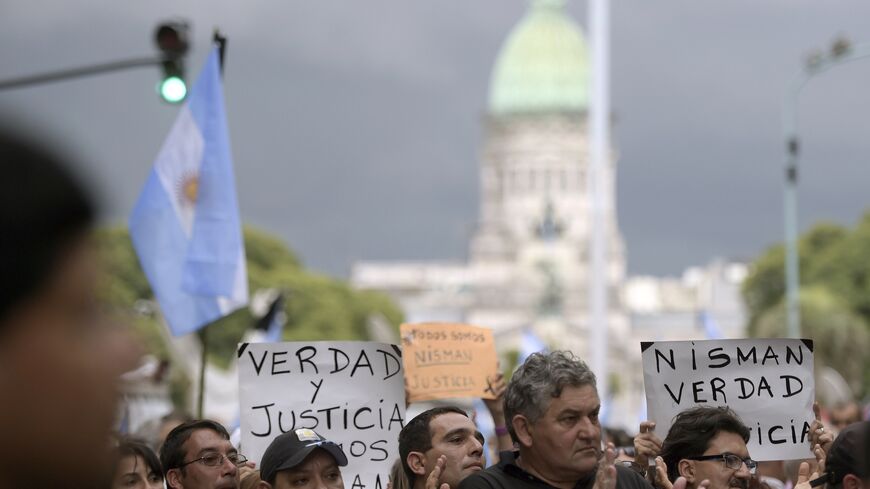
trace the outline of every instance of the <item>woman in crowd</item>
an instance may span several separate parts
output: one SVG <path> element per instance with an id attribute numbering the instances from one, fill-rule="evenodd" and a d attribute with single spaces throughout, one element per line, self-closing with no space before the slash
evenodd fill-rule
<path id="1" fill-rule="evenodd" d="M 154 451 L 144 443 L 136 440 L 128 439 L 122 439 L 119 443 L 117 449 L 118 459 L 112 483 L 112 489 L 162 489 L 164 485 L 163 472 L 158 458 Z"/>

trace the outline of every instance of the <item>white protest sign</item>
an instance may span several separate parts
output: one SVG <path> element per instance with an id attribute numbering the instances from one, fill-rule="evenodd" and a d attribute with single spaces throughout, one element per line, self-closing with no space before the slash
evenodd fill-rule
<path id="1" fill-rule="evenodd" d="M 371 342 L 283 342 L 279 343 L 242 343 L 238 349 L 241 426 L 241 452 L 259 464 L 268 445 L 279 434 L 301 428 L 309 428 L 341 446 L 349 461 L 348 466 L 341 469 L 346 489 L 385 489 L 390 467 L 398 455 L 398 435 L 403 426 L 405 407 L 401 351 L 395 345 Z"/>
<path id="2" fill-rule="evenodd" d="M 735 411 L 750 430 L 749 453 L 754 460 L 784 460 L 810 458 L 809 431 L 813 418 L 812 405 L 814 401 L 813 340 L 783 339 L 743 339 L 733 340 L 646 342 L 641 344 L 645 386 L 649 420 L 656 422 L 656 434 L 664 440 L 675 414 L 697 405 L 728 406 Z"/>

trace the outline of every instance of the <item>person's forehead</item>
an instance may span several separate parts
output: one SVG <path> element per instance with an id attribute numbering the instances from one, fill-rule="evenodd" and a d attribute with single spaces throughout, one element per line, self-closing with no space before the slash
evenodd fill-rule
<path id="1" fill-rule="evenodd" d="M 119 460 L 118 464 L 118 468 L 117 472 L 120 473 L 125 474 L 137 472 L 144 467 L 145 463 L 141 456 L 130 454 L 124 456 Z"/>
<path id="2" fill-rule="evenodd" d="M 749 456 L 748 450 L 746 444 L 740 435 L 729 431 L 719 431 L 709 442 L 705 454 L 712 454 L 731 453 L 744 457 Z"/>
<path id="3" fill-rule="evenodd" d="M 462 414 L 453 412 L 448 412 L 436 416 L 430 420 L 430 431 L 434 439 L 453 431 L 465 429 L 473 432 L 477 429 L 470 418 Z"/>
<path id="4" fill-rule="evenodd" d="M 211 429 L 205 428 L 193 431 L 188 439 L 184 444 L 186 451 L 189 455 L 195 455 L 203 451 L 209 450 L 213 450 L 224 453 L 234 451 L 234 448 L 229 440 L 225 439 L 220 433 Z"/>
<path id="5" fill-rule="evenodd" d="M 600 400 L 595 387 L 591 385 L 584 385 L 582 386 L 567 386 L 563 388 L 558 398 L 553 398 L 548 406 L 548 411 L 556 410 L 554 411 L 574 410 L 582 412 L 587 412 L 595 409 L 600 406 Z"/>

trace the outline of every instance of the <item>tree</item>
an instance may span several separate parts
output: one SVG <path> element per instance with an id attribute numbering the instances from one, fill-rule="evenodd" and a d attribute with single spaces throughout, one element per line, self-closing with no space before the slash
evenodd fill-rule
<path id="1" fill-rule="evenodd" d="M 287 321 L 283 336 L 285 340 L 367 340 L 367 323 L 371 315 L 379 314 L 397 329 L 402 320 L 402 313 L 390 299 L 378 293 L 354 290 L 344 281 L 305 270 L 297 256 L 279 239 L 264 232 L 245 227 L 244 234 L 250 291 L 254 291 L 264 288 L 278 288 L 286 292 L 285 310 Z M 96 234 L 97 247 L 105 269 L 99 291 L 101 301 L 110 309 L 118 312 L 130 320 L 150 351 L 163 358 L 168 358 L 162 325 L 156 315 L 148 314 L 149 306 L 153 309 L 153 294 L 142 271 L 125 226 L 99 230 Z M 207 336 L 210 359 L 220 365 L 228 365 L 235 353 L 237 344 L 247 330 L 253 325 L 254 318 L 246 307 L 210 325 Z"/>
<path id="2" fill-rule="evenodd" d="M 868 391 L 868 380 L 870 376 L 870 364 L 864 353 L 870 344 L 870 213 L 866 213 L 853 230 L 831 223 L 819 223 L 799 239 L 801 330 L 804 336 L 814 339 L 817 343 L 816 358 L 821 362 L 838 370 L 849 381 L 858 396 Z M 743 295 L 749 311 L 749 334 L 758 337 L 785 336 L 784 281 L 784 249 L 781 244 L 770 248 L 752 264 L 750 274 L 743 286 Z"/>
<path id="3" fill-rule="evenodd" d="M 865 379 L 870 362 L 866 354 L 870 349 L 870 332 L 866 321 L 825 288 L 816 286 L 804 288 L 800 296 L 801 323 L 802 337 L 814 339 L 814 356 L 819 362 L 836 370 L 842 375 L 856 395 L 861 396 L 865 391 Z M 764 312 L 755 326 L 750 332 L 751 336 L 765 338 L 786 336 L 785 306 L 783 301 Z"/>

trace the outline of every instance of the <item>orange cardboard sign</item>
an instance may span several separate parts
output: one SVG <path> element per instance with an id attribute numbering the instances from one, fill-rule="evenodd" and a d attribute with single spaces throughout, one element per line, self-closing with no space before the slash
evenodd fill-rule
<path id="1" fill-rule="evenodd" d="M 420 324 L 402 324 L 400 330 L 403 348 L 403 363 L 409 402 L 448 398 L 467 397 L 494 398 L 492 389 L 488 382 L 499 370 L 492 329 L 462 324 L 440 323 L 424 323 Z"/>

